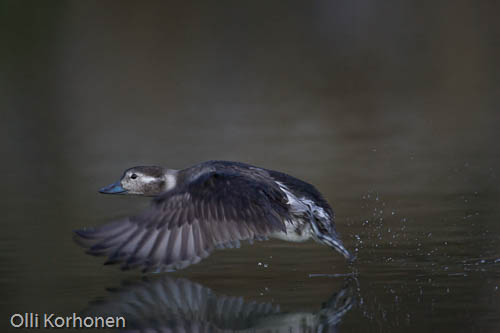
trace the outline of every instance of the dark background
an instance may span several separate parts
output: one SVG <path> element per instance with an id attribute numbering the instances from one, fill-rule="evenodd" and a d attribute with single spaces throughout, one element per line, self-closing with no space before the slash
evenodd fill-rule
<path id="1" fill-rule="evenodd" d="M 499 208 L 500 48 L 499 4 L 494 1 L 373 2 L 321 1 L 310 2 L 230 1 L 176 3 L 143 1 L 0 1 L 0 135 L 2 188 L 0 202 L 3 214 L 0 251 L 2 327 L 7 327 L 8 315 L 16 311 L 76 311 L 125 276 L 140 276 L 101 266 L 99 260 L 84 255 L 71 239 L 71 229 L 99 224 L 121 215 L 135 213 L 147 205 L 147 199 L 99 197 L 95 190 L 116 180 L 124 169 L 134 165 L 157 164 L 179 169 L 209 159 L 236 160 L 284 171 L 315 184 L 336 209 L 338 227 L 348 248 L 358 249 L 358 268 L 364 303 L 348 313 L 341 324 L 349 330 L 398 330 L 459 329 L 488 331 L 499 328 Z M 348 270 L 343 260 L 317 244 L 288 244 L 269 242 L 240 250 L 220 252 L 195 267 L 179 273 L 228 295 L 259 298 L 261 289 L 274 286 L 268 298 L 296 312 L 317 307 L 336 281 L 311 282 L 306 275 Z M 256 266 L 272 252 L 271 271 L 257 271 Z"/>

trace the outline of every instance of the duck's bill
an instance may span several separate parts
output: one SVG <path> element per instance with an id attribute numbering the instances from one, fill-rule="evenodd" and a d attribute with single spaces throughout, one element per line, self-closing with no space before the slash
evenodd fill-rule
<path id="1" fill-rule="evenodd" d="M 107 186 L 100 189 L 99 192 L 105 194 L 125 194 L 127 191 L 121 185 L 120 181 L 117 182 Z"/>

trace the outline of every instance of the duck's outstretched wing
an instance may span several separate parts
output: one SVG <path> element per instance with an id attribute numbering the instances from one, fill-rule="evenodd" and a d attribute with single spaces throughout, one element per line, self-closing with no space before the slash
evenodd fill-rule
<path id="1" fill-rule="evenodd" d="M 159 271 L 181 269 L 206 257 L 216 247 L 232 247 L 239 244 L 240 240 L 258 239 L 279 231 L 286 232 L 284 220 L 289 219 L 286 195 L 272 179 L 259 175 L 252 176 L 231 171 L 214 171 L 202 175 L 197 178 L 154 199 L 152 207 L 141 215 L 114 222 L 100 227 L 76 231 L 78 243 L 89 249 L 88 253 L 96 255 L 105 255 L 109 257 L 108 263 L 122 262 L 122 268 L 141 267 L 145 271 Z"/>

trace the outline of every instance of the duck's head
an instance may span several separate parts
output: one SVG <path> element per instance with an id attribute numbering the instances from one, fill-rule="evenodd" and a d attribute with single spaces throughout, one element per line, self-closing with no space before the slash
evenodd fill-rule
<path id="1" fill-rule="evenodd" d="M 178 171 L 158 166 L 138 166 L 126 170 L 119 181 L 116 182 L 99 190 L 100 193 L 109 194 L 131 194 L 147 196 L 156 196 L 171 189 L 176 186 L 177 172 Z"/>

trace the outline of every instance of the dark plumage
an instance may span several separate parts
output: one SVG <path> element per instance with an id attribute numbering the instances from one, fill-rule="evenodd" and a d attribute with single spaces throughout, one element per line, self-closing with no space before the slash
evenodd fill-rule
<path id="1" fill-rule="evenodd" d="M 344 248 L 335 230 L 333 210 L 313 186 L 286 174 L 241 163 L 221 161 L 208 161 L 180 171 L 157 167 L 137 167 L 126 170 L 120 181 L 102 189 L 101 193 L 149 195 L 154 197 L 151 208 L 139 215 L 114 222 L 100 227 L 76 231 L 78 242 L 88 249 L 89 254 L 109 256 L 107 263 L 121 262 L 123 269 L 140 267 L 145 271 L 157 271 L 181 269 L 206 257 L 215 248 L 238 247 L 241 240 L 263 239 L 271 237 L 294 241 L 305 241 L 311 237 L 336 249 L 348 259 L 352 258 L 348 251 Z"/>

